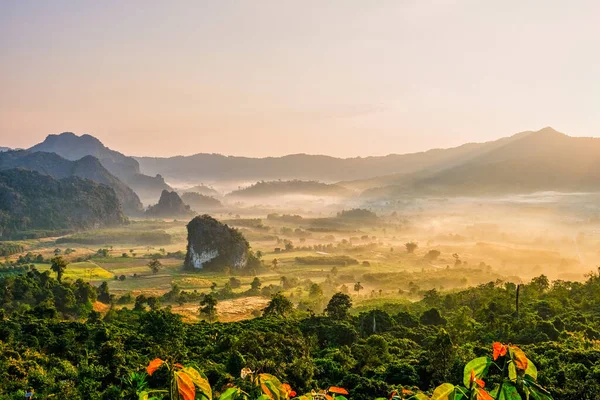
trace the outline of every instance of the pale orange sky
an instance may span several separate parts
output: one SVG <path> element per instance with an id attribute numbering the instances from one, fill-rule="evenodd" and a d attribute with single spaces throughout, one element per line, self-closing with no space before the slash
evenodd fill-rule
<path id="1" fill-rule="evenodd" d="M 302 152 L 346 156 L 361 156 L 403 153 L 489 140 L 526 130 L 536 130 L 548 125 L 573 136 L 600 136 L 600 54 L 596 48 L 600 32 L 600 3 L 596 1 L 510 0 L 499 2 L 475 0 L 321 1 L 242 0 L 236 1 L 51 1 L 7 0 L 0 3 L 0 146 L 28 147 L 43 140 L 47 134 L 67 131 L 92 134 L 114 149 L 130 155 L 173 155 L 203 152 L 253 156 L 279 155 Z"/>

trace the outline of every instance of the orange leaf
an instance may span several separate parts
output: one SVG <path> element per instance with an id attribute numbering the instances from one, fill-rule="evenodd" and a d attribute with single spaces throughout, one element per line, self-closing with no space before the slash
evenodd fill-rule
<path id="1" fill-rule="evenodd" d="M 328 391 L 332 393 L 340 394 L 344 395 L 348 395 L 349 394 L 347 390 L 343 388 L 339 387 L 332 387 L 334 386 L 330 387 Z"/>
<path id="2" fill-rule="evenodd" d="M 148 375 L 151 375 L 166 362 L 160 359 L 161 358 L 157 358 L 152 361 L 149 364 L 147 368 L 147 371 Z"/>
<path id="3" fill-rule="evenodd" d="M 174 364 L 174 368 L 175 367 L 182 369 L 185 367 L 181 364 L 179 363 L 175 363 L 177 364 Z"/>
<path id="4" fill-rule="evenodd" d="M 524 371 L 527 369 L 528 365 L 528 360 L 525 354 L 519 347 L 515 346 L 511 346 L 510 349 L 511 353 L 511 357 L 517 369 Z"/>
<path id="5" fill-rule="evenodd" d="M 271 392 L 267 386 L 263 383 L 261 383 L 261 388 L 264 394 L 268 396 L 269 398 L 273 399 L 273 396 Z"/>
<path id="6" fill-rule="evenodd" d="M 192 380 L 186 373 L 182 371 L 177 371 L 179 372 L 175 372 L 176 383 L 178 391 L 181 396 L 183 400 L 195 400 L 195 388 L 194 384 Z"/>
<path id="7" fill-rule="evenodd" d="M 325 398 L 328 400 L 334 400 L 333 397 L 329 395 L 325 395 Z"/>
<path id="8" fill-rule="evenodd" d="M 478 400 L 494 400 L 489 393 L 482 389 L 476 389 L 475 399 Z"/>
<path id="9" fill-rule="evenodd" d="M 493 359 L 497 361 L 498 356 L 505 356 L 507 351 L 507 347 L 499 342 L 495 342 L 494 344 L 493 342 Z"/>
<path id="10" fill-rule="evenodd" d="M 474 369 L 472 370 L 471 371 L 471 381 L 472 383 L 476 383 L 480 388 L 484 388 L 485 387 L 485 383 L 483 380 L 479 379 L 476 378 L 476 374 Z"/>

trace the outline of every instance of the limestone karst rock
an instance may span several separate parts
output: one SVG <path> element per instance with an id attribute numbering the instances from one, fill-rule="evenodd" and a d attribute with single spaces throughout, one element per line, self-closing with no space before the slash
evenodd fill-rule
<path id="1" fill-rule="evenodd" d="M 249 244 L 240 232 L 235 229 L 228 226 L 207 215 L 194 217 L 187 225 L 188 233 L 188 239 L 187 252 L 184 267 L 191 270 L 206 269 L 218 270 L 225 267 L 238 268 L 244 268 L 248 262 L 249 256 Z"/>

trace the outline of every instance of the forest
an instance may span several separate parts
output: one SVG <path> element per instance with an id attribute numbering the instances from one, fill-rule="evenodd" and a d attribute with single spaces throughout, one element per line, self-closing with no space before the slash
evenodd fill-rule
<path id="1" fill-rule="evenodd" d="M 262 389 L 240 375 L 242 368 L 276 377 L 299 395 L 329 388 L 343 388 L 351 399 L 406 398 L 431 395 L 436 386 L 462 383 L 467 362 L 491 355 L 493 344 L 506 343 L 508 347 L 495 349 L 495 358 L 520 350 L 536 366 L 537 390 L 530 399 L 596 399 L 600 389 L 600 354 L 597 343 L 600 338 L 600 271 L 589 274 L 585 282 L 550 281 L 543 274 L 520 286 L 499 280 L 468 289 L 442 294 L 434 289 L 426 292 L 422 300 L 404 305 L 397 304 L 360 312 L 353 308 L 350 296 L 338 292 L 331 297 L 323 313 L 297 310 L 285 296 L 275 293 L 261 315 L 254 319 L 229 323 L 207 320 L 196 323 L 186 323 L 170 309 L 184 293 L 156 298 L 137 299 L 133 308 L 114 308 L 118 300 L 104 283 L 96 288 L 81 280 L 59 282 L 51 271 L 41 272 L 33 268 L 18 274 L 5 274 L 0 279 L 0 399 L 21 399 L 27 389 L 33 389 L 38 398 L 135 399 L 148 388 L 169 387 L 169 370 L 163 368 L 149 376 L 145 367 L 154 359 L 194 366 L 211 385 L 213 398 L 217 398 L 232 387 L 238 388 L 241 398 L 259 398 Z M 485 388 L 493 393 L 504 380 L 498 363 L 490 361 L 486 368 Z M 199 313 L 210 313 L 212 294 L 200 295 Z M 103 310 L 98 310 L 97 303 L 106 305 Z M 519 386 L 508 378 L 507 385 Z M 483 382 L 477 375 L 473 381 Z"/>

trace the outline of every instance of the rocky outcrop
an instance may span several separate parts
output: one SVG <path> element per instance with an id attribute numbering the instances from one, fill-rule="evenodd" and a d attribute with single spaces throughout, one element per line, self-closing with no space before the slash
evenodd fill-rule
<path id="1" fill-rule="evenodd" d="M 228 226 L 207 215 L 194 217 L 187 225 L 188 233 L 188 239 L 187 252 L 185 262 L 185 268 L 191 270 L 207 269 L 212 270 L 220 270 L 225 267 L 240 268 L 244 268 L 248 262 L 249 252 L 249 244 L 240 232 L 235 229 Z"/>
<path id="2" fill-rule="evenodd" d="M 190 207 L 184 203 L 176 192 L 170 192 L 166 190 L 163 190 L 160 198 L 158 204 L 149 207 L 146 212 L 147 216 L 154 217 L 169 218 L 188 217 L 195 214 L 190 209 Z"/>

